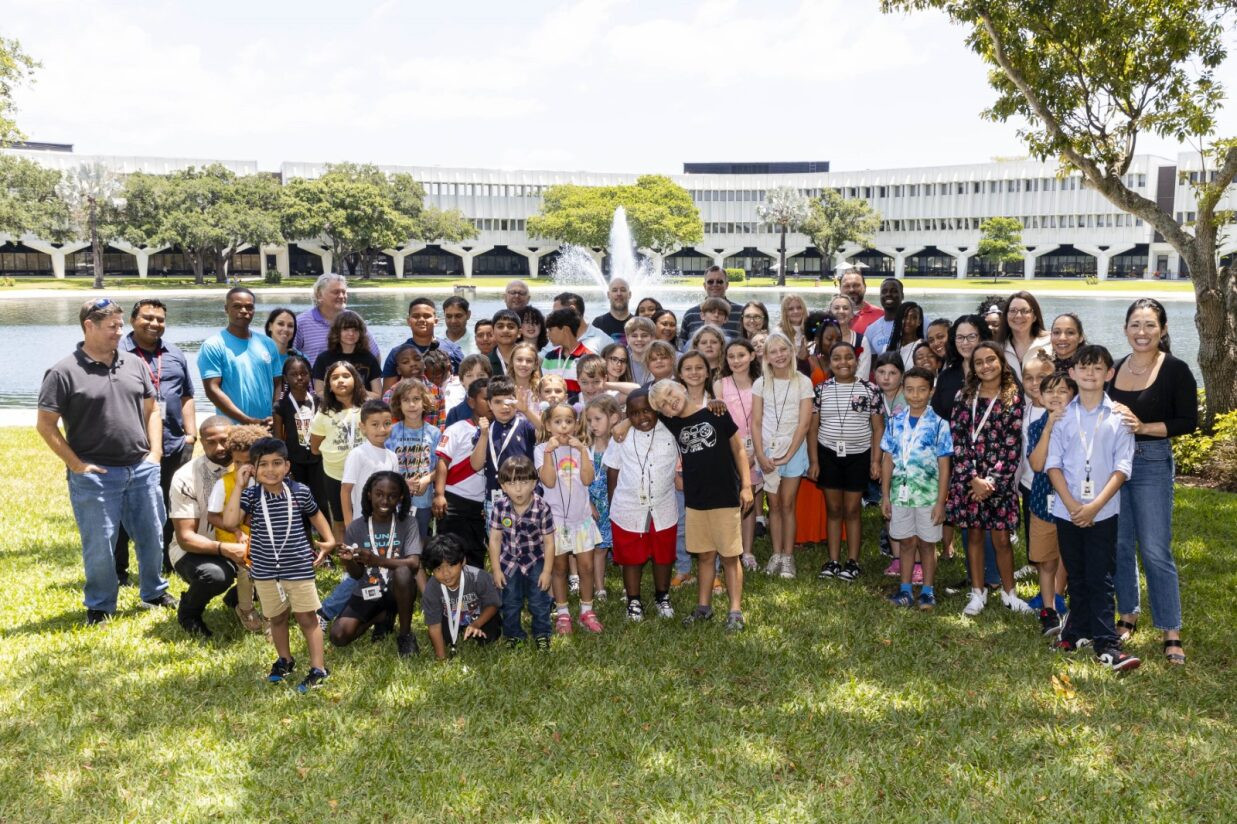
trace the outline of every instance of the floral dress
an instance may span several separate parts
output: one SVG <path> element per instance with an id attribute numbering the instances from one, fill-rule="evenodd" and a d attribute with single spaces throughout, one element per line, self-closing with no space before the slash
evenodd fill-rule
<path id="1" fill-rule="evenodd" d="M 964 401 L 960 392 L 953 406 L 950 422 L 953 445 L 953 459 L 946 509 L 946 522 L 961 528 L 981 528 L 991 530 L 1016 530 L 1019 523 L 1018 487 L 1015 478 L 1022 456 L 1022 422 L 1024 401 L 1020 391 L 1008 406 L 998 398 L 993 405 L 984 425 L 976 431 L 972 441 L 972 425 L 978 425 L 988 407 L 989 399 L 978 398 L 972 412 L 972 404 Z M 972 500 L 970 482 L 975 476 L 992 478 L 995 484 L 995 492 L 984 501 Z"/>
<path id="2" fill-rule="evenodd" d="M 592 456 L 594 467 L 594 479 L 588 488 L 590 500 L 598 515 L 597 524 L 602 539 L 596 548 L 600 549 L 608 549 L 612 547 L 612 536 L 607 487 L 607 471 L 602 462 L 604 451 L 592 450 Z"/>

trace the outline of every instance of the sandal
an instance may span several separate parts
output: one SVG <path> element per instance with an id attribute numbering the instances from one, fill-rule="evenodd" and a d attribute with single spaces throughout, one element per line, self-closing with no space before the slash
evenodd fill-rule
<path id="1" fill-rule="evenodd" d="M 1130 639 L 1136 630 L 1138 624 L 1125 621 L 1123 618 L 1115 622 L 1118 633 L 1118 641 L 1123 644 Z"/>
<path id="2" fill-rule="evenodd" d="M 1179 651 L 1173 652 L 1168 651 L 1172 649 L 1182 650 L 1182 642 L 1178 639 L 1169 639 L 1163 641 L 1164 655 L 1168 663 L 1179 666 L 1186 664 L 1186 657 L 1184 653 Z"/>

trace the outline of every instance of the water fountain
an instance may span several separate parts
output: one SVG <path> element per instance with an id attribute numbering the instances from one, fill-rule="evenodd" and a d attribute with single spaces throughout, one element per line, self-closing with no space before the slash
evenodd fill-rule
<path id="1" fill-rule="evenodd" d="M 662 283 L 664 276 L 660 263 L 651 258 L 641 258 L 637 254 L 624 206 L 618 206 L 615 211 L 610 228 L 608 248 L 610 255 L 610 278 L 623 278 L 630 286 L 633 302 L 645 296 Z M 556 284 L 593 287 L 604 291 L 608 289 L 608 281 L 599 264 L 587 248 L 565 243 L 560 250 L 560 255 L 553 268 L 552 277 Z"/>

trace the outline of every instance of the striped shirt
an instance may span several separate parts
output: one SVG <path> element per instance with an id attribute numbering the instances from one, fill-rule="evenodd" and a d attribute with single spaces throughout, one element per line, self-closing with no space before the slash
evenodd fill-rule
<path id="1" fill-rule="evenodd" d="M 240 507 L 250 517 L 250 538 L 249 551 L 251 563 L 250 577 L 255 580 L 312 580 L 315 576 L 313 565 L 314 551 L 305 530 L 305 519 L 319 511 L 307 486 L 289 479 L 285 481 L 293 500 L 290 525 L 288 499 L 282 491 L 277 494 L 267 493 L 261 485 L 250 486 L 241 493 Z M 266 503 L 265 514 L 261 502 L 263 498 Z"/>
<path id="2" fill-rule="evenodd" d="M 880 388 L 865 380 L 856 380 L 850 383 L 838 383 L 831 378 L 815 388 L 815 409 L 820 417 L 817 439 L 819 443 L 832 450 L 839 441 L 844 441 L 848 455 L 853 455 L 872 449 L 872 415 L 883 415 L 883 404 Z"/>

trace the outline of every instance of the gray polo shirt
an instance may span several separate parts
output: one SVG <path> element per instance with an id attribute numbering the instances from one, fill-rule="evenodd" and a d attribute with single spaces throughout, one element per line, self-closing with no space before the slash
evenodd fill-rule
<path id="1" fill-rule="evenodd" d="M 157 397 L 148 372 L 136 354 L 118 351 L 110 365 L 90 359 L 79 342 L 74 353 L 59 361 L 45 373 L 38 400 L 38 410 L 57 413 L 64 420 L 67 443 L 83 461 L 106 466 L 130 466 L 143 460 L 150 450 L 146 419 L 143 410 L 144 399 Z"/>

